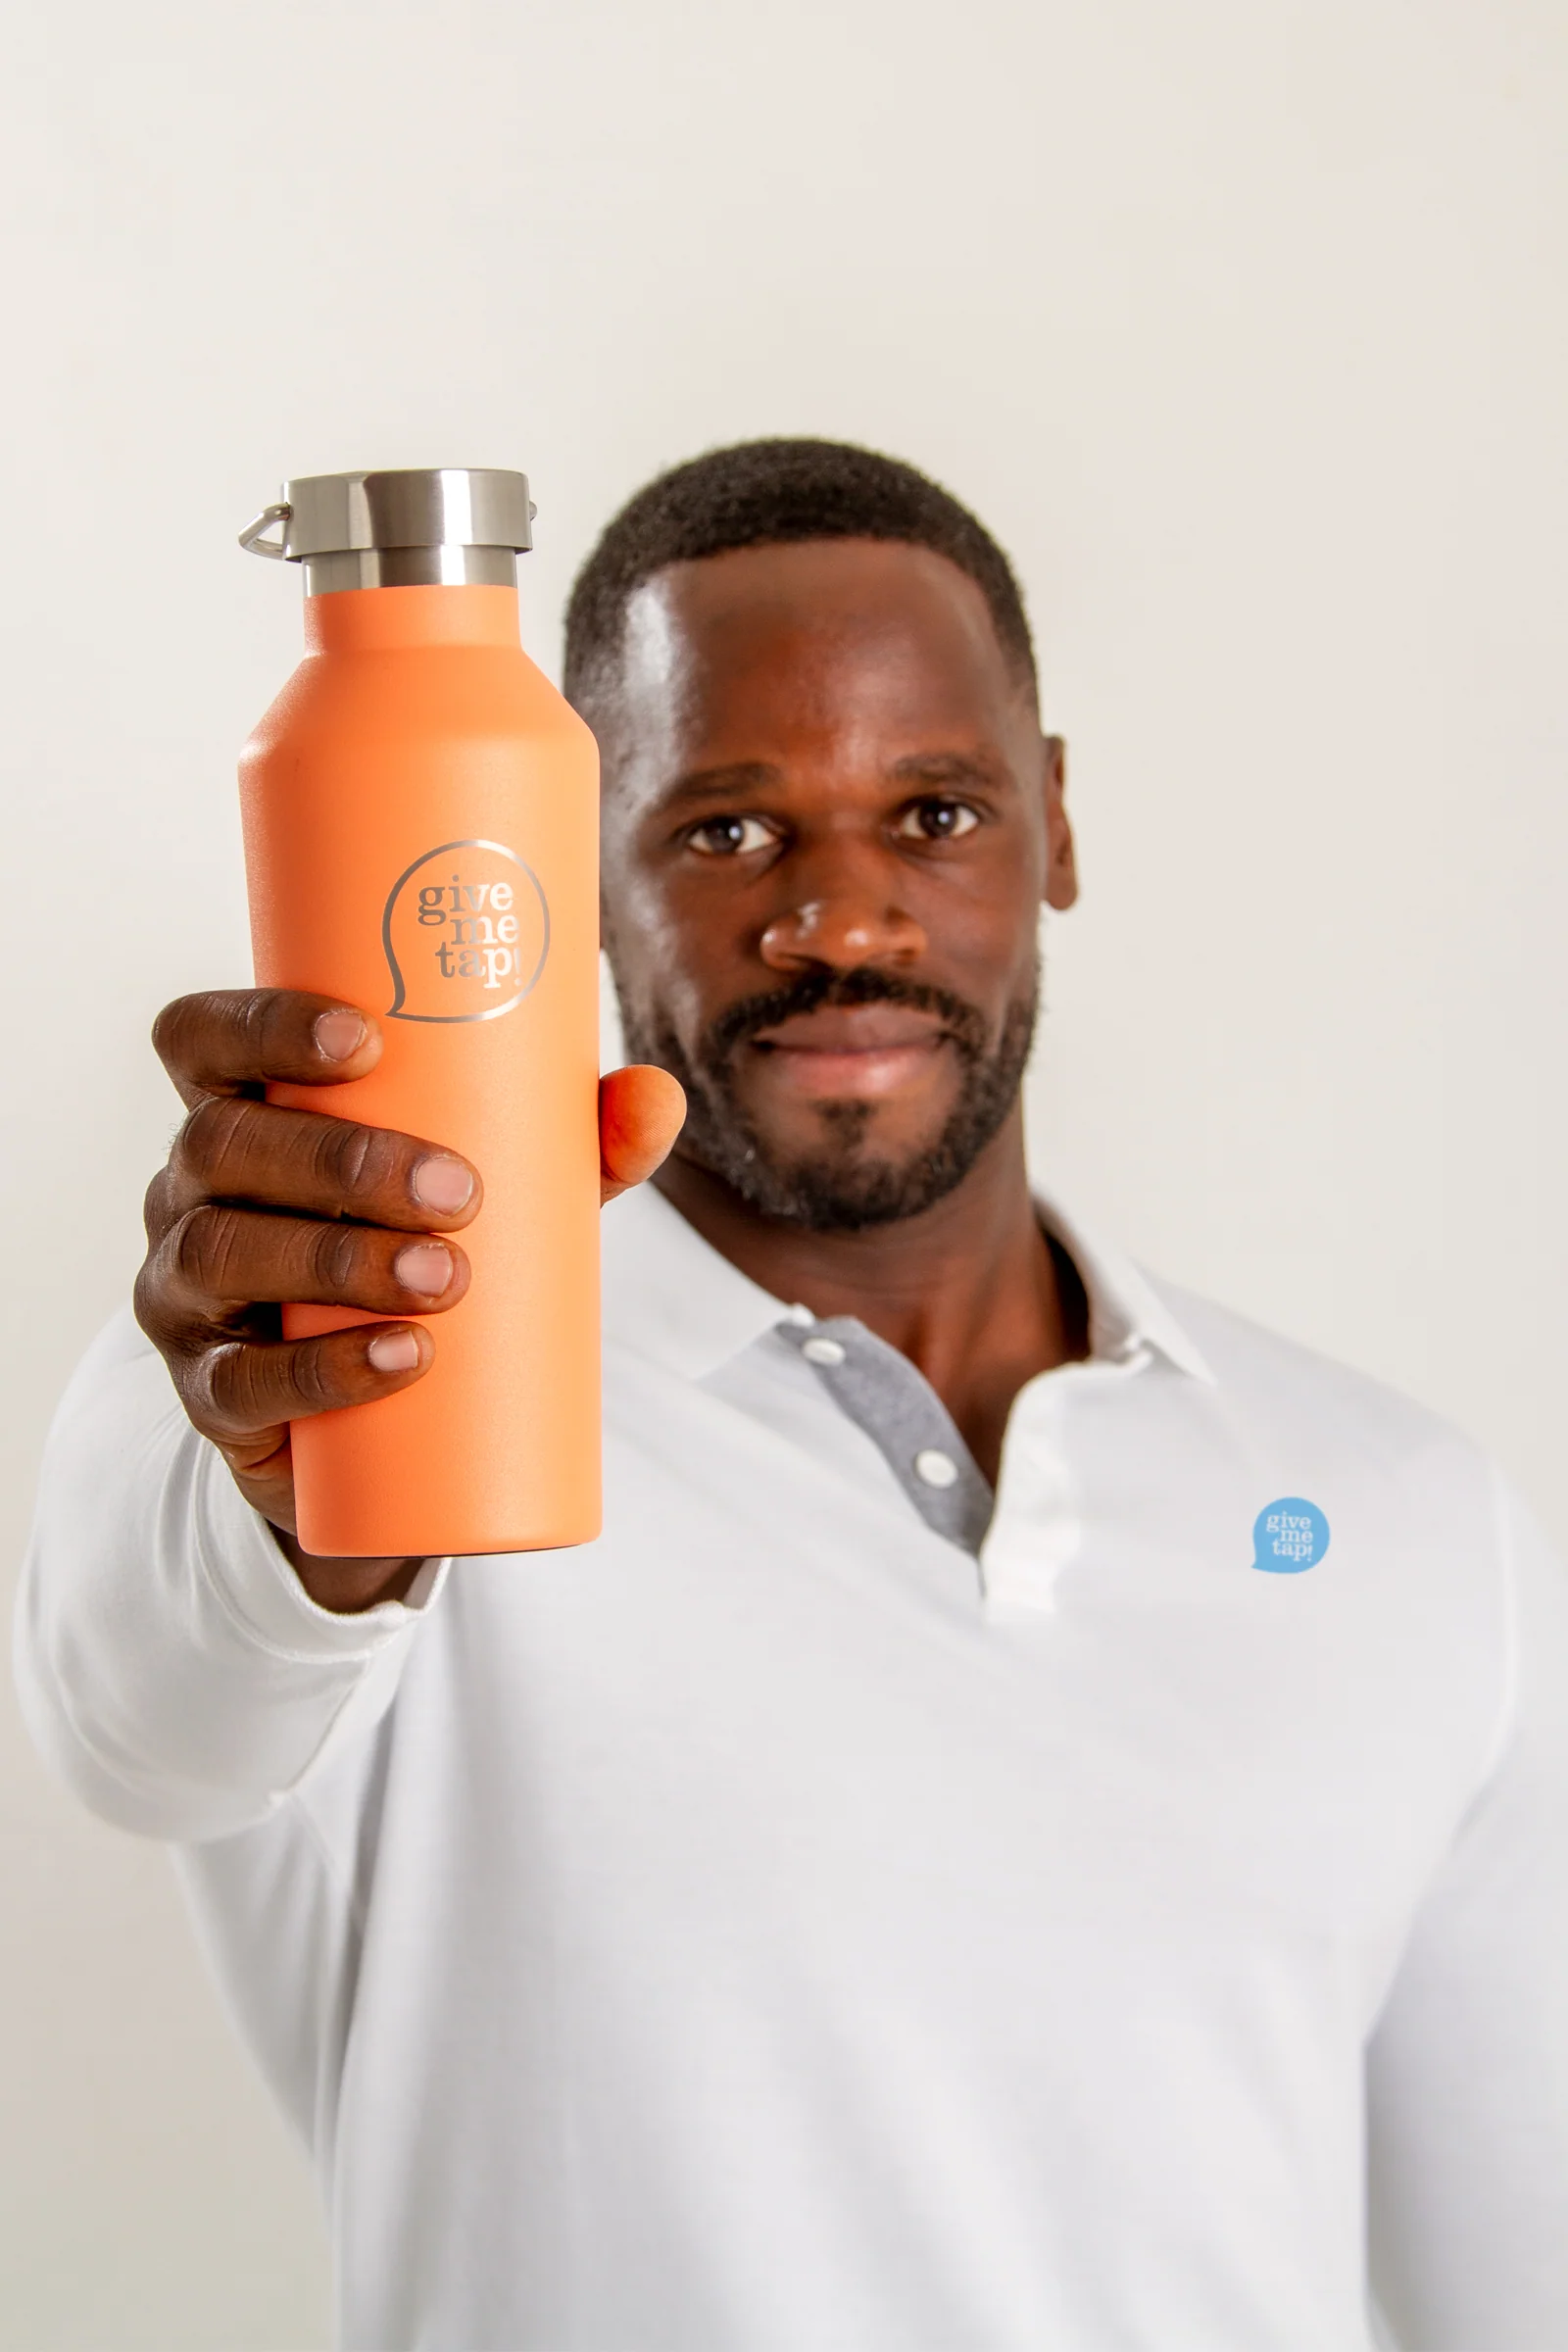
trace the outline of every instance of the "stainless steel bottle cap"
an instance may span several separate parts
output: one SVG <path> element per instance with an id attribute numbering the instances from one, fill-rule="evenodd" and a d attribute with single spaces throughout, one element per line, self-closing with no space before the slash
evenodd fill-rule
<path id="1" fill-rule="evenodd" d="M 531 548 L 532 507 L 525 474 L 509 470 L 423 468 L 331 474 L 286 481 L 279 501 L 267 508 L 239 536 L 247 552 L 303 564 L 307 594 L 380 586 L 446 584 L 515 585 L 515 553 Z"/>

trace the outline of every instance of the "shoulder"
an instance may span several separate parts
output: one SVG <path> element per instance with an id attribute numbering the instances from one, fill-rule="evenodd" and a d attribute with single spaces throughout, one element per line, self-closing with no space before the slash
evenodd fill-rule
<path id="1" fill-rule="evenodd" d="M 1275 1437 L 1293 1436 L 1318 1455 L 1334 1455 L 1367 1472 L 1438 1474 L 1491 1494 L 1497 1475 L 1487 1451 L 1446 1417 L 1391 1386 L 1213 1300 L 1148 1274 L 1151 1289 L 1200 1351 L 1213 1378 L 1215 1401 L 1229 1418 Z"/>

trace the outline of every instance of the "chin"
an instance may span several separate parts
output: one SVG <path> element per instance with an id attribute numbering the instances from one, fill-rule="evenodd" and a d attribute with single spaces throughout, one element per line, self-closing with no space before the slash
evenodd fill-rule
<path id="1" fill-rule="evenodd" d="M 751 1130 L 747 1137 L 733 1136 L 712 1168 L 762 1217 L 813 1232 L 852 1232 L 901 1222 L 934 1205 L 959 1185 L 982 1146 L 970 1131 L 956 1135 L 953 1119 L 929 1123 L 917 1137 L 890 1135 L 879 1115 L 886 1105 L 837 1101 L 820 1106 L 806 1132 Z"/>
<path id="2" fill-rule="evenodd" d="M 836 1164 L 849 1178 L 859 1160 L 890 1167 L 911 1162 L 936 1150 L 957 1107 L 957 1089 L 929 1087 L 898 1097 L 844 1094 L 813 1100 L 754 1100 L 744 1105 L 750 1141 L 772 1164 Z"/>

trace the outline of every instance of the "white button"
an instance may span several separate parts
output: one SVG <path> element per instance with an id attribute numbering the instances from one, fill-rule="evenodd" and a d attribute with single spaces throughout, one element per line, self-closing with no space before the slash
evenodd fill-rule
<path id="1" fill-rule="evenodd" d="M 804 1343 L 801 1353 L 812 1364 L 831 1367 L 841 1365 L 846 1359 L 846 1349 L 843 1345 L 829 1338 L 812 1338 Z"/>
<path id="2" fill-rule="evenodd" d="M 947 1452 L 936 1448 L 923 1449 L 914 1457 L 913 1469 L 922 1482 L 934 1488 L 945 1489 L 952 1487 L 958 1477 L 957 1465 Z"/>

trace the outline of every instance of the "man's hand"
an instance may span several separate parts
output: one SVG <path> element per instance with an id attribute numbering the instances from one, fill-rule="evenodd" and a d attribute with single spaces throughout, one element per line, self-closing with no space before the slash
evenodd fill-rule
<path id="1" fill-rule="evenodd" d="M 385 1396 L 415 1384 L 432 1363 L 437 1343 L 422 1325 L 398 1318 L 443 1312 L 466 1295 L 470 1266 L 452 1235 L 469 1224 L 481 1201 L 480 1172 L 437 1143 L 264 1101 L 266 1083 L 337 1085 L 365 1076 L 380 1058 L 381 1038 L 374 1018 L 328 997 L 263 989 L 183 997 L 163 1009 L 153 1041 L 188 1110 L 166 1166 L 153 1180 L 144 1203 L 149 1250 L 134 1292 L 137 1320 L 165 1357 L 189 1419 L 220 1450 L 245 1497 L 272 1523 L 309 1594 L 324 1607 L 352 1611 L 408 1590 L 417 1561 L 318 1560 L 296 1544 L 289 1422 Z M 602 1198 L 607 1200 L 652 1173 L 671 1147 L 685 1111 L 680 1088 L 665 1071 L 636 1065 L 601 1082 Z M 386 1319 L 290 1343 L 281 1338 L 282 1301 L 353 1307 Z"/>

